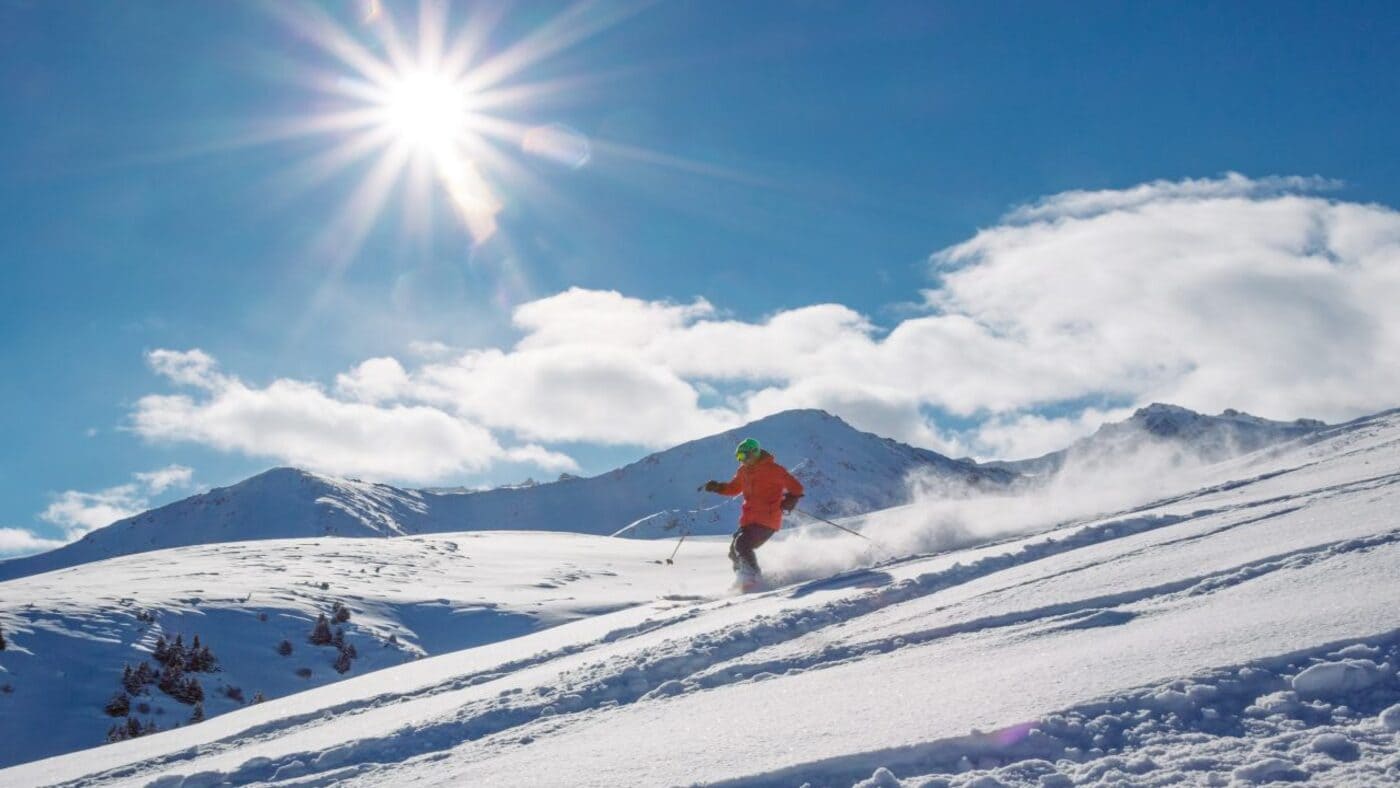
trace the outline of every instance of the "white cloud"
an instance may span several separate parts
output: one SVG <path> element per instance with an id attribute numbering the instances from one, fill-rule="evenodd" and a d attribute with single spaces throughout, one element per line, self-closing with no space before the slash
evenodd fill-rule
<path id="1" fill-rule="evenodd" d="M 91 531 L 137 514 L 149 508 L 150 498 L 173 488 L 189 486 L 194 472 L 190 468 L 178 465 L 171 465 L 164 468 L 132 474 L 135 482 L 115 486 L 94 492 L 68 490 L 58 494 L 39 516 L 43 520 L 60 527 L 68 541 L 76 539 Z"/>
<path id="2" fill-rule="evenodd" d="M 137 514 L 145 508 L 146 501 L 136 484 L 126 484 L 91 493 L 71 490 L 58 494 L 53 502 L 39 515 L 41 519 L 60 527 L 70 541 L 96 529 Z"/>
<path id="3" fill-rule="evenodd" d="M 415 481 L 433 481 L 454 474 L 482 471 L 496 461 L 527 457 L 548 463 L 548 468 L 576 468 L 568 457 L 541 449 L 514 456 L 500 445 L 486 428 L 426 405 L 381 405 L 335 398 L 313 383 L 282 379 L 261 388 L 251 387 L 235 377 L 215 373 L 212 358 L 202 377 L 171 379 L 208 389 L 201 398 L 182 395 L 149 395 L 139 400 L 132 418 L 135 432 L 154 441 L 190 441 L 220 449 L 279 461 L 327 473 Z M 365 375 L 363 365 L 341 379 L 339 387 L 357 396 L 384 393 L 365 381 L 383 381 L 374 373 Z M 182 355 L 175 351 L 155 351 L 167 356 Z M 197 350 L 183 354 L 210 358 Z M 388 366 L 375 363 L 373 370 Z"/>
<path id="4" fill-rule="evenodd" d="M 980 426 L 973 437 L 975 444 L 966 447 L 966 451 L 989 457 L 1008 459 L 1028 459 L 1063 449 L 1079 439 L 1090 435 L 1106 422 L 1123 420 L 1131 415 L 1133 409 L 1102 410 L 1095 408 L 1087 408 L 1072 416 L 1053 418 L 1027 413 L 1004 414 L 989 419 Z"/>
<path id="5" fill-rule="evenodd" d="M 139 472 L 135 474 L 136 479 L 144 485 L 150 494 L 157 495 L 173 487 L 188 487 L 192 481 L 193 469 L 184 466 L 172 464 L 167 467 L 148 472 Z"/>
<path id="6" fill-rule="evenodd" d="M 415 357 L 426 359 L 437 359 L 451 355 L 455 352 L 452 347 L 442 342 L 434 340 L 415 340 L 408 343 L 408 352 Z"/>
<path id="7" fill-rule="evenodd" d="M 607 346 L 547 346 L 508 353 L 496 350 L 476 352 L 450 364 L 428 366 L 418 373 L 417 396 L 458 412 L 494 428 L 510 430 L 528 439 L 664 446 L 735 425 L 734 413 L 699 408 L 697 391 L 667 366 L 648 362 L 634 354 Z"/>
<path id="8" fill-rule="evenodd" d="M 1345 418 L 1395 405 L 1400 377 L 1400 214 L 1390 208 L 1322 199 L 1311 192 L 1336 185 L 1318 178 L 1248 178 L 1232 173 L 1221 178 L 1150 183 L 1128 189 L 1061 193 L 1013 212 L 1001 223 L 931 257 L 935 286 L 924 294 L 925 310 L 884 330 L 844 304 L 817 304 L 748 321 L 728 318 L 707 301 L 653 301 L 576 288 L 517 307 L 512 317 L 522 336 L 512 348 L 479 348 L 450 357 L 434 352 L 412 367 L 392 358 L 372 358 L 337 377 L 331 394 L 312 382 L 281 380 L 259 390 L 220 373 L 211 357 L 197 350 L 153 352 L 151 366 L 177 384 L 205 389 L 205 397 L 151 396 L 140 400 L 134 419 L 139 432 L 154 439 L 185 440 L 333 471 L 424 481 L 516 460 L 567 468 L 567 459 L 536 446 L 502 448 L 498 432 L 545 444 L 576 441 L 661 447 L 788 407 L 824 407 L 865 429 L 956 454 L 1028 456 L 1056 449 L 1118 415 L 1077 403 L 1167 401 L 1211 412 L 1233 407 L 1276 418 Z M 931 410 L 957 417 L 956 430 L 930 423 Z"/>
<path id="9" fill-rule="evenodd" d="M 1003 378 L 978 374 L 985 365 L 958 363 L 955 371 L 975 384 L 962 408 L 974 402 L 999 403 L 1001 411 L 1094 394 L 1111 394 L 1136 401 L 1161 400 L 1210 411 L 1234 406 L 1267 416 L 1341 418 L 1393 405 L 1400 379 L 1400 265 L 1400 214 L 1387 208 L 1285 194 L 1266 197 L 1172 198 L 1080 218 L 998 226 L 938 255 L 938 263 L 955 265 L 928 303 L 945 313 L 967 316 Z"/>
<path id="10" fill-rule="evenodd" d="M 1177 181 L 1158 180 L 1126 189 L 1112 189 L 1091 191 L 1075 190 L 1059 193 L 1013 210 L 1006 218 L 1011 221 L 1029 222 L 1074 217 L 1085 217 L 1114 211 L 1129 210 L 1143 205 L 1173 200 L 1191 200 L 1269 196 L 1289 193 L 1340 189 L 1341 182 L 1320 177 L 1275 176 L 1252 179 L 1231 171 L 1220 178 L 1188 179 Z"/>
<path id="11" fill-rule="evenodd" d="M 633 348 L 644 347 L 657 338 L 667 336 L 699 318 L 713 314 L 714 308 L 701 298 L 689 305 L 645 301 L 627 297 L 612 291 L 596 291 L 572 288 L 564 292 L 521 305 L 513 312 L 513 323 L 527 334 L 517 347 L 522 351 L 565 345 L 607 346 Z"/>
<path id="12" fill-rule="evenodd" d="M 397 399 L 404 390 L 410 379 L 401 364 L 396 359 L 389 357 L 381 357 L 366 360 L 347 373 L 339 374 L 336 379 L 336 390 L 351 399 L 363 402 L 374 403 Z"/>
<path id="13" fill-rule="evenodd" d="M 13 557 L 42 552 L 60 547 L 66 542 L 43 538 L 26 529 L 4 527 L 0 529 L 0 556 Z"/>
<path id="14" fill-rule="evenodd" d="M 147 361 L 154 371 L 178 384 L 210 389 L 223 385 L 227 381 L 217 370 L 217 364 L 211 356 L 199 349 L 181 351 L 158 349 L 147 354 Z"/>

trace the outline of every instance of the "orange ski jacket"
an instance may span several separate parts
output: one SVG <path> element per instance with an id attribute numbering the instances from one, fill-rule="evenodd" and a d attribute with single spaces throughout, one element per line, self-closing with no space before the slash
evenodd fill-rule
<path id="1" fill-rule="evenodd" d="M 785 492 L 800 496 L 804 491 L 803 485 L 784 468 L 766 451 L 762 451 L 757 461 L 751 465 L 740 465 L 734 477 L 716 492 L 727 496 L 744 495 L 739 525 L 759 525 L 776 531 L 780 529 L 783 515 L 781 505 Z"/>

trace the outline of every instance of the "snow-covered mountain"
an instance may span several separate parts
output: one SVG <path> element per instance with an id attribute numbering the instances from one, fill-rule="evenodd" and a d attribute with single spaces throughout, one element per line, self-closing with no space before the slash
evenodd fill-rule
<path id="1" fill-rule="evenodd" d="M 1090 471 L 1128 461 L 1146 451 L 1173 454 L 1179 459 L 1194 462 L 1215 462 L 1315 432 L 1328 426 L 1320 421 L 1305 418 L 1282 423 L 1229 409 L 1214 417 L 1174 405 L 1155 403 L 1138 410 L 1125 421 L 1104 424 L 1093 434 L 1077 441 L 1067 448 L 1031 459 L 985 463 L 983 467 L 995 467 L 1033 476 L 1052 474 L 1072 464 Z"/>
<path id="2" fill-rule="evenodd" d="M 373 540 L 306 540 L 202 546 L 130 556 L 0 584 L 0 624 L 7 639 L 0 710 L 8 744 L 29 755 L 64 727 L 98 732 L 111 721 L 94 705 L 121 680 L 120 661 L 146 659 L 155 632 L 203 631 L 226 670 L 203 676 L 207 695 L 235 679 L 245 692 L 328 676 L 333 648 L 305 643 L 313 612 L 348 608 L 345 638 L 359 653 L 347 680 L 257 704 L 209 703 L 209 720 L 168 730 L 189 709 L 152 688 L 130 700 L 167 706 L 156 734 L 0 771 L 0 785 L 279 784 L 612 786 L 645 784 L 1042 786 L 1080 784 L 1257 784 L 1281 779 L 1332 785 L 1388 785 L 1400 778 L 1400 585 L 1394 581 L 1400 552 L 1400 412 L 1388 412 L 1213 465 L 1205 484 L 1100 517 L 1081 517 L 1048 530 L 1032 517 L 1021 533 L 977 533 L 975 518 L 946 536 L 962 548 L 880 560 L 832 575 L 815 566 L 861 541 L 821 525 L 786 530 L 761 551 L 775 590 L 739 598 L 701 589 L 724 574 L 723 538 L 691 539 L 675 565 L 665 565 L 657 543 L 549 533 L 479 533 Z M 882 545 L 898 544 L 902 530 L 953 528 L 916 503 L 847 520 Z M 381 656 L 427 648 L 434 640 L 449 652 L 364 674 Z M 547 629 L 509 624 L 533 608 L 566 623 Z M 67 692 L 87 705 L 66 717 L 44 716 Z M 280 635 L 296 642 L 286 658 L 270 644 Z M 60 665 L 66 684 L 47 683 L 48 663 Z M 1026 512 L 1054 507 L 1032 497 Z"/>
<path id="3" fill-rule="evenodd" d="M 276 468 L 227 488 L 219 488 L 117 522 L 53 552 L 0 562 L 0 581 L 139 551 L 240 540 L 328 536 L 379 537 L 485 529 L 546 530 L 648 537 L 678 534 L 681 529 L 697 534 L 726 534 L 734 529 L 738 508 L 732 501 L 696 491 L 708 479 L 728 479 L 734 470 L 733 448 L 743 437 L 755 437 L 806 485 L 803 507 L 822 516 L 853 514 L 894 506 L 909 499 L 906 477 L 916 471 L 973 488 L 1007 484 L 1015 474 L 998 468 L 983 468 L 857 430 L 835 416 L 815 409 L 782 412 L 728 432 L 680 445 L 598 476 L 484 491 L 408 490 L 388 485 L 328 477 L 292 468 Z"/>

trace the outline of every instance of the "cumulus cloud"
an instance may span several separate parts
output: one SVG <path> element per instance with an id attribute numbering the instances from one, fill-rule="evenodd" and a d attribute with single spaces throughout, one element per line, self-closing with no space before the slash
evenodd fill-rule
<path id="1" fill-rule="evenodd" d="M 408 352 L 415 357 L 426 359 L 439 359 L 453 354 L 454 350 L 451 346 L 437 340 L 413 340 L 408 345 Z"/>
<path id="2" fill-rule="evenodd" d="M 145 501 L 135 484 L 114 487 L 91 493 L 71 490 L 60 493 L 40 515 L 40 519 L 61 527 L 70 540 L 77 538 L 88 532 L 134 515 L 143 510 Z"/>
<path id="3" fill-rule="evenodd" d="M 5 527 L 0 529 L 0 556 L 9 557 L 15 557 L 54 549 L 63 545 L 65 541 L 42 538 L 27 529 Z"/>
<path id="4" fill-rule="evenodd" d="M 974 399 L 1009 410 L 1081 396 L 1106 394 L 1130 401 L 1160 400 L 1211 411 L 1231 406 L 1275 417 L 1310 415 L 1337 419 L 1392 405 L 1400 376 L 1400 313 L 1392 307 L 1400 295 L 1400 214 L 1382 206 L 1341 203 L 1300 195 L 1183 197 L 1173 193 L 1157 201 L 1136 199 L 1131 209 L 1104 207 L 1095 214 L 993 227 L 938 255 L 935 263 L 953 268 L 943 275 L 943 287 L 926 294 L 931 308 L 969 317 L 978 340 L 994 350 L 1000 367 L 1025 383 L 978 377 Z"/>
<path id="5" fill-rule="evenodd" d="M 395 399 L 399 397 L 410 380 L 402 365 L 396 359 L 389 357 L 367 359 L 349 372 L 340 374 L 336 377 L 336 390 L 353 400 L 372 403 Z"/>
<path id="6" fill-rule="evenodd" d="M 1315 176 L 1274 176 L 1252 179 L 1238 173 L 1230 172 L 1219 178 L 1187 179 L 1176 181 L 1159 180 L 1126 189 L 1086 190 L 1073 190 L 1050 196 L 1014 210 L 1006 216 L 1006 220 L 1027 222 L 1072 217 L 1084 217 L 1116 210 L 1129 210 L 1142 205 L 1168 201 L 1270 196 L 1287 193 L 1332 190 L 1342 188 L 1340 182 Z"/>
<path id="7" fill-rule="evenodd" d="M 149 508 L 149 499 L 170 489 L 190 486 L 193 475 L 192 469 L 178 465 L 171 465 L 161 469 L 133 474 L 135 481 L 92 492 L 69 490 L 57 494 L 49 505 L 39 515 L 40 519 L 59 527 L 68 541 L 76 539 L 91 531 L 132 516 Z M 52 541 L 36 538 L 40 542 Z"/>
<path id="8" fill-rule="evenodd" d="M 206 390 L 198 394 L 147 395 L 138 401 L 132 417 L 133 429 L 152 441 L 187 441 L 329 473 L 415 481 L 432 481 L 454 474 L 482 471 L 498 460 L 512 461 L 522 457 L 551 469 L 576 469 L 576 464 L 567 456 L 538 447 L 506 450 L 486 428 L 429 405 L 375 404 L 379 399 L 392 398 L 399 363 L 391 359 L 373 360 L 340 377 L 336 383 L 344 398 L 332 396 L 315 383 L 281 379 L 260 388 L 219 372 L 211 358 L 200 351 L 159 351 L 148 356 L 154 370 L 175 382 Z M 196 358 L 207 362 L 196 377 L 167 362 L 172 358 Z"/>
<path id="9" fill-rule="evenodd" d="M 858 427 L 959 455 L 1017 458 L 1057 449 L 1138 405 L 1164 400 L 1212 413 L 1231 406 L 1269 417 L 1342 419 L 1394 405 L 1400 380 L 1400 219 L 1392 208 L 1327 199 L 1317 193 L 1338 184 L 1313 177 L 1248 178 L 1232 173 L 1219 178 L 1149 183 L 1126 189 L 1062 193 L 1010 212 L 1002 222 L 932 255 L 922 311 L 886 327 L 842 304 L 817 304 L 747 320 L 734 319 L 707 301 L 657 301 L 577 288 L 519 306 L 511 317 L 521 336 L 512 347 L 418 353 L 417 363 L 372 358 L 338 376 L 329 393 L 315 382 L 282 380 L 260 389 L 219 371 L 213 359 L 198 350 L 153 352 L 150 365 L 173 383 L 199 390 L 201 395 L 154 395 L 141 400 L 133 419 L 139 432 L 154 439 L 185 440 L 327 470 L 425 480 L 515 460 L 567 468 L 567 460 L 538 444 L 581 442 L 663 447 L 792 407 L 820 407 L 842 415 Z M 503 449 L 504 435 L 531 444 Z"/>
<path id="10" fill-rule="evenodd" d="M 167 467 L 148 472 L 140 472 L 135 475 L 136 479 L 145 486 L 150 494 L 157 495 L 171 488 L 181 487 L 188 487 L 192 481 L 193 469 L 184 466 L 171 464 Z"/>

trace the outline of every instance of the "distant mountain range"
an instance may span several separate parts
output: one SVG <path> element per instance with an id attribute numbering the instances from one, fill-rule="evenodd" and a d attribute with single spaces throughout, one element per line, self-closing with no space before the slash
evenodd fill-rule
<path id="1" fill-rule="evenodd" d="M 791 410 L 651 455 L 629 465 L 587 479 L 564 475 L 557 481 L 509 486 L 490 490 L 397 488 L 389 485 L 320 475 L 294 468 L 275 468 L 226 488 L 218 488 L 121 520 L 51 552 L 0 562 L 0 581 L 128 554 L 180 546 L 251 540 L 326 536 L 379 537 L 476 530 L 545 530 L 648 538 L 689 534 L 724 534 L 734 530 L 739 502 L 696 491 L 707 479 L 727 479 L 734 472 L 733 447 L 744 437 L 755 437 L 806 485 L 802 508 L 824 517 L 856 515 L 907 503 L 911 473 L 955 488 L 987 489 L 1011 485 L 1024 476 L 1046 477 L 1075 462 L 1089 469 L 1129 459 L 1146 446 L 1162 447 L 1197 461 L 1215 461 L 1314 432 L 1327 426 L 1316 420 L 1273 421 L 1230 410 L 1212 417 L 1173 405 L 1153 404 L 1061 450 L 1034 459 L 981 463 L 957 459 L 857 430 L 838 417 L 819 410 Z"/>
<path id="2" fill-rule="evenodd" d="M 1154 447 L 1176 453 L 1183 459 L 1199 462 L 1215 462 L 1319 431 L 1327 427 L 1324 422 L 1308 419 L 1285 422 L 1266 419 L 1229 409 L 1216 416 L 1207 415 L 1174 405 L 1155 403 L 1139 409 L 1125 421 L 1104 424 L 1093 434 L 1064 449 L 1031 459 L 983 463 L 982 468 L 997 468 L 1031 476 L 1050 476 L 1071 463 L 1091 469 L 1121 462 L 1146 449 Z"/>
<path id="3" fill-rule="evenodd" d="M 733 447 L 744 437 L 755 437 L 806 485 L 803 508 L 825 516 L 860 514 L 904 503 L 909 496 L 906 478 L 915 471 L 976 488 L 1008 485 L 1017 475 L 1009 470 L 960 461 L 857 430 L 833 415 L 819 410 L 794 410 L 776 414 L 734 430 L 676 446 L 598 476 L 480 491 L 402 489 L 388 485 L 324 476 L 293 468 L 275 468 L 229 487 L 215 489 L 111 524 L 57 550 L 0 563 L 0 581 L 116 556 L 171 547 L 248 540 L 326 536 L 376 537 L 472 530 L 545 530 L 650 537 L 686 532 L 716 534 L 732 532 L 737 516 L 735 501 L 696 491 L 708 479 L 728 479 L 734 471 Z"/>

